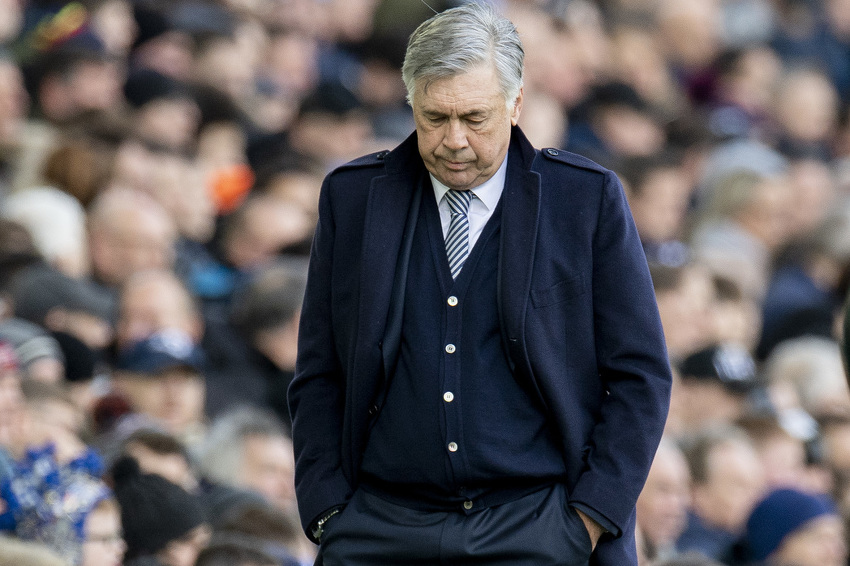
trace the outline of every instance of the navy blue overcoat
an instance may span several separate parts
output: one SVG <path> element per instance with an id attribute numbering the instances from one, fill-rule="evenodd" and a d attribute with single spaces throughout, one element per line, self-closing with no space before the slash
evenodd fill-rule
<path id="1" fill-rule="evenodd" d="M 634 506 L 643 485 L 664 427 L 669 401 L 671 378 L 663 335 L 645 257 L 620 184 L 613 173 L 584 158 L 561 150 L 535 150 L 517 127 L 513 128 L 503 195 L 498 292 L 504 344 L 515 374 L 543 403 L 560 436 L 568 474 L 563 478 L 572 502 L 580 502 L 607 517 L 620 531 L 620 537 L 600 543 L 592 559 L 592 565 L 637 566 L 634 537 Z M 391 307 L 398 271 L 404 280 L 406 228 L 415 190 L 425 172 L 414 134 L 392 151 L 368 155 L 330 173 L 323 184 L 300 327 L 296 375 L 289 392 L 296 460 L 296 491 L 303 526 L 307 527 L 325 511 L 348 500 L 358 485 L 358 471 L 371 422 L 380 410 L 387 383 L 385 368 L 392 366 L 398 350 L 398 313 Z"/>

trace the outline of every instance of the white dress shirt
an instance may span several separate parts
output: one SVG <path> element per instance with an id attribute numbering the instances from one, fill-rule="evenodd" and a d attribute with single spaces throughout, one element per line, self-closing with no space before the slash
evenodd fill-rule
<path id="1" fill-rule="evenodd" d="M 507 154 L 505 159 L 494 175 L 482 184 L 470 190 L 473 195 L 468 215 L 469 227 L 469 250 L 471 251 L 496 207 L 503 191 L 506 177 L 507 159 Z M 449 188 L 444 185 L 429 172 L 438 206 L 444 239 L 447 234 L 451 219 L 451 213 L 449 205 L 444 197 Z"/>

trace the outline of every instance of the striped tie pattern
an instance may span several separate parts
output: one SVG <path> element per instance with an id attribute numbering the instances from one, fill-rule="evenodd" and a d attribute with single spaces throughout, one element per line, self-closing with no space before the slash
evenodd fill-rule
<path id="1" fill-rule="evenodd" d="M 445 240 L 447 255 L 452 277 L 456 278 L 469 254 L 469 228 L 468 213 L 471 200 L 473 195 L 471 191 L 448 190 L 445 196 L 451 210 L 451 218 L 449 228 Z"/>

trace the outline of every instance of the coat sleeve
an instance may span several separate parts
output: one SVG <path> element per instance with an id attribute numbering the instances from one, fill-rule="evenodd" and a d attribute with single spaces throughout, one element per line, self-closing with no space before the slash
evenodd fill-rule
<path id="1" fill-rule="evenodd" d="M 627 525 L 645 481 L 666 421 L 672 381 L 660 319 L 646 259 L 620 183 L 614 174 L 607 170 L 603 184 L 603 192 L 592 244 L 593 262 L 592 280 L 594 339 L 596 351 L 596 363 L 605 393 L 590 438 L 587 462 L 571 494 L 572 502 L 587 506 L 604 516 L 620 531 Z"/>
<path id="2" fill-rule="evenodd" d="M 310 526 L 327 510 L 346 503 L 353 493 L 343 472 L 341 455 L 345 383 L 333 332 L 332 293 L 332 263 L 335 241 L 335 226 L 331 204 L 330 177 L 323 183 L 319 205 L 319 218 L 312 248 L 306 290 L 299 327 L 298 348 L 295 376 L 288 393 L 289 408 L 292 418 L 292 432 L 295 457 L 295 484 L 301 522 L 309 538 Z"/>

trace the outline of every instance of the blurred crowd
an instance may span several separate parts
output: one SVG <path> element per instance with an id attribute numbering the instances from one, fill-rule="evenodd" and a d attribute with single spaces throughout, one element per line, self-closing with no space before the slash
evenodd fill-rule
<path id="1" fill-rule="evenodd" d="M 297 525 L 286 393 L 294 368 L 298 318 L 321 181 L 329 170 L 365 153 L 394 147 L 414 130 L 400 73 L 407 37 L 419 23 L 458 0 L 0 0 L 0 566 L 259 566 L 311 564 L 315 550 Z M 525 102 L 519 123 L 536 147 L 561 147 L 587 156 L 619 173 L 650 264 L 675 381 L 668 426 L 637 508 L 638 542 L 644 566 L 846 566 L 850 517 L 850 398 L 842 360 L 842 308 L 850 279 L 850 0 L 502 0 L 493 2 L 516 23 L 526 49 Z"/>

